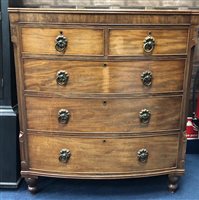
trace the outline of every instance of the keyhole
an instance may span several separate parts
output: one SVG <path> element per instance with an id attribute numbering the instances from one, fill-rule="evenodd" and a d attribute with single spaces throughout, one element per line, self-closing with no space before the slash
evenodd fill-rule
<path id="1" fill-rule="evenodd" d="M 107 140 L 103 140 L 103 143 L 107 142 L 105 141 Z"/>
<path id="2" fill-rule="evenodd" d="M 63 33 L 61 30 L 60 32 L 61 36 Z"/>
<path id="3" fill-rule="evenodd" d="M 107 67 L 107 64 L 105 63 L 104 62 L 103 67 Z"/>
<path id="4" fill-rule="evenodd" d="M 103 103 L 104 107 L 105 106 L 107 105 L 107 101 L 104 100 Z"/>

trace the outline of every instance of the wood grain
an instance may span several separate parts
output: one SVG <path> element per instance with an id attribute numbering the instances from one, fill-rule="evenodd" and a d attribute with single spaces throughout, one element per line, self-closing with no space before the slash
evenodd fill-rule
<path id="1" fill-rule="evenodd" d="M 113 62 L 75 61 L 61 61 L 45 60 L 25 59 L 23 64 L 24 68 L 24 74 L 25 90 L 29 91 L 46 92 L 55 93 L 60 95 L 74 93 L 72 94 L 85 93 L 119 93 L 123 94 L 146 93 L 156 93 L 178 91 L 183 91 L 183 80 L 184 76 L 185 60 L 167 61 L 145 61 Z M 61 86 L 56 83 L 56 75 L 59 70 L 65 70 L 69 75 L 69 80 L 66 86 Z M 141 80 L 141 74 L 146 71 L 151 71 L 153 75 L 152 86 L 148 87 L 144 86 Z"/>
<path id="2" fill-rule="evenodd" d="M 181 105 L 181 97 L 177 96 L 178 97 L 160 97 L 152 98 L 148 97 L 147 99 L 141 98 L 110 98 L 103 98 L 75 99 L 30 97 L 26 97 L 27 120 L 28 128 L 29 129 L 51 131 L 61 131 L 65 133 L 70 132 L 141 132 L 154 131 L 175 129 L 179 129 Z M 71 116 L 68 124 L 59 124 L 57 118 L 59 109 L 66 109 L 70 111 Z M 139 112 L 145 108 L 151 111 L 151 119 L 149 125 L 141 124 L 139 118 Z"/>
<path id="3" fill-rule="evenodd" d="M 130 172 L 137 172 L 142 171 L 143 173 L 148 170 L 162 170 L 176 167 L 178 144 L 178 135 L 153 137 L 137 138 L 73 138 L 40 136 L 34 135 L 29 135 L 28 138 L 29 149 L 30 165 L 30 170 L 36 170 L 60 173 L 69 174 L 69 173 L 78 172 L 80 176 L 82 173 L 95 174 L 102 173 L 102 174 Z M 58 161 L 59 154 L 61 149 L 69 149 L 71 152 L 71 156 L 68 163 L 62 163 Z M 144 163 L 139 162 L 137 158 L 137 153 L 141 148 L 146 148 L 149 153 L 148 161 Z"/>
<path id="4" fill-rule="evenodd" d="M 102 55 L 104 52 L 103 34 L 103 30 L 98 29 L 80 28 L 62 28 L 61 26 L 58 28 L 22 28 L 22 45 L 23 49 L 21 50 L 25 53 L 36 54 L 47 54 L 62 55 L 63 53 L 56 51 L 55 46 L 55 40 L 58 35 L 60 35 L 60 31 L 62 31 L 64 36 L 66 37 L 68 41 L 68 45 L 66 50 L 64 54 L 66 55 Z"/>
<path id="5" fill-rule="evenodd" d="M 184 29 L 180 30 L 168 30 L 163 29 L 159 30 L 150 29 L 151 28 L 144 30 L 122 29 L 111 29 L 110 31 L 109 42 L 109 55 L 120 56 L 118 55 L 128 56 L 141 55 L 145 55 L 145 52 L 143 50 L 143 42 L 145 38 L 146 37 L 147 37 L 149 32 L 151 32 L 153 37 L 155 38 L 156 44 L 156 45 L 153 52 L 152 51 L 152 55 L 156 55 L 169 54 L 169 55 L 176 54 L 184 54 L 187 52 L 187 48 L 188 30 Z"/>
<path id="6" fill-rule="evenodd" d="M 184 11 L 166 10 L 124 10 L 106 10 L 106 12 L 103 10 L 75 10 L 71 9 L 45 8 L 36 9 L 38 8 L 25 9 L 9 8 L 10 15 L 10 19 L 12 23 L 18 22 L 35 23 L 44 25 L 49 24 L 72 24 L 76 23 L 89 24 L 105 24 L 103 25 L 112 24 L 116 25 L 121 24 L 127 25 L 125 24 L 132 25 L 149 25 L 147 26 L 156 25 L 176 25 L 174 26 L 183 25 L 188 25 L 192 23 L 198 24 L 197 22 L 199 18 L 197 12 L 193 13 L 189 10 Z"/>
<path id="7" fill-rule="evenodd" d="M 29 178 L 37 176 L 43 176 L 75 178 L 121 178 L 138 177 L 168 174 L 182 175 L 184 171 L 184 161 L 186 141 L 182 134 L 186 117 L 186 111 L 188 88 L 190 82 L 192 53 L 199 20 L 199 11 L 170 11 L 144 10 L 140 11 L 126 10 L 75 10 L 42 8 L 42 9 L 31 8 L 19 9 L 10 9 L 11 32 L 15 48 L 15 55 L 19 105 L 21 132 L 22 173 L 24 177 Z M 68 48 L 64 55 L 55 51 L 55 39 L 61 30 L 68 39 Z M 143 54 L 143 41 L 150 31 L 157 42 L 152 55 Z M 58 86 L 55 81 L 57 70 L 66 70 L 70 76 L 68 84 L 64 87 Z M 143 87 L 139 77 L 144 70 L 150 70 L 153 74 L 153 82 L 150 88 Z M 58 162 L 58 156 L 61 148 L 69 148 L 72 153 L 70 161 L 66 165 Z M 68 125 L 58 124 L 58 111 L 63 108 L 69 110 L 71 115 Z M 137 161 L 136 154 L 139 148 L 147 148 L 149 152 L 149 161 L 142 165 Z M 151 119 L 148 125 L 141 124 L 138 116 L 140 111 L 145 108 L 151 111 Z M 107 66 L 103 66 L 105 62 Z"/>

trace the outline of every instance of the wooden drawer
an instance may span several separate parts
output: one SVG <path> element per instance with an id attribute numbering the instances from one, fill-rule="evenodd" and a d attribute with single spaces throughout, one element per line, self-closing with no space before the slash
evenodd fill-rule
<path id="1" fill-rule="evenodd" d="M 167 29 L 153 30 L 145 29 L 145 30 L 123 29 L 112 29 L 110 30 L 109 39 L 109 55 L 116 56 L 141 56 L 146 54 L 143 49 L 143 44 L 144 39 L 148 36 L 149 32 L 151 32 L 151 36 L 155 39 L 155 47 L 153 51 L 152 50 L 152 55 L 162 55 L 167 54 L 165 55 L 182 54 L 186 54 L 187 50 L 187 48 L 188 30 L 184 29 L 180 30 L 165 30 Z"/>
<path id="2" fill-rule="evenodd" d="M 59 137 L 49 136 L 51 137 L 28 134 L 28 141 L 29 165 L 31 170 L 35 170 L 51 172 L 68 174 L 72 173 L 96 175 L 101 173 L 105 174 L 121 173 L 142 172 L 142 175 L 145 171 L 162 170 L 172 168 L 176 168 L 176 163 L 178 155 L 178 136 L 174 135 L 166 136 L 134 138 L 91 138 Z M 64 154 L 63 156 L 64 149 L 69 150 L 70 156 L 66 163 L 59 161 L 60 155 L 64 162 Z M 145 149 L 145 156 L 143 162 L 139 161 L 138 156 L 138 150 Z M 139 151 L 143 153 L 144 151 Z"/>
<path id="3" fill-rule="evenodd" d="M 120 93 L 127 94 L 136 93 L 156 93 L 176 91 L 183 91 L 183 83 L 185 60 L 165 61 L 143 61 L 121 62 L 100 62 L 78 61 L 63 61 L 41 60 L 26 59 L 24 62 L 25 90 L 32 91 L 49 92 L 59 94 L 61 95 L 73 93 Z M 147 79 L 147 71 L 152 73 L 152 86 L 145 86 L 141 79 L 141 75 L 144 74 L 143 78 Z M 65 85 L 60 86 L 56 80 L 62 75 L 58 73 L 64 73 L 69 75 Z"/>
<path id="4" fill-rule="evenodd" d="M 27 120 L 28 128 L 29 129 L 51 131 L 60 131 L 65 133 L 69 132 L 142 132 L 164 130 L 179 129 L 180 122 L 181 104 L 182 97 L 178 96 L 172 97 L 165 97 L 131 98 L 85 98 L 81 99 L 69 98 L 56 98 L 34 97 L 26 97 Z M 70 117 L 67 124 L 62 124 L 58 122 L 58 114 L 61 109 L 67 109 L 70 113 Z M 144 109 L 149 110 L 151 115 L 150 122 L 145 124 L 140 122 L 139 113 Z"/>
<path id="5" fill-rule="evenodd" d="M 60 29 L 54 28 L 29 28 L 26 27 L 22 28 L 22 52 L 24 53 L 35 54 L 51 54 L 58 55 L 62 54 L 69 55 L 85 55 L 89 56 L 96 55 L 103 55 L 104 53 L 104 34 L 103 30 L 99 29 L 79 28 L 73 28 L 64 29 L 60 27 Z M 56 38 L 60 35 L 60 31 L 64 33 L 63 34 L 66 38 L 68 42 L 67 47 L 64 53 L 60 52 L 58 52 L 55 48 L 55 42 Z"/>

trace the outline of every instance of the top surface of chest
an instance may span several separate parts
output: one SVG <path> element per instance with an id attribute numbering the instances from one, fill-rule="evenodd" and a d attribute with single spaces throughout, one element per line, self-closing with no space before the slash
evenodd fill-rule
<path id="1" fill-rule="evenodd" d="M 26 23 L 30 22 L 50 24 L 61 24 L 66 23 L 64 24 L 77 23 L 87 23 L 91 24 L 95 23 L 103 25 L 122 25 L 120 24 L 127 25 L 170 25 L 174 24 L 179 25 L 183 25 L 198 24 L 199 15 L 199 11 L 195 10 L 150 10 L 116 9 L 76 9 L 54 8 L 9 8 L 9 12 L 13 14 L 10 17 L 11 23 L 17 22 Z"/>

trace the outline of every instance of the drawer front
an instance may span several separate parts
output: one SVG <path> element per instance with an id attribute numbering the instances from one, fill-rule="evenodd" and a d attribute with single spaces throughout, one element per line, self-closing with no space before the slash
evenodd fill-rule
<path id="1" fill-rule="evenodd" d="M 164 29 L 158 30 L 130 30 L 132 29 L 126 30 L 127 29 L 116 30 L 112 29 L 114 30 L 110 30 L 109 39 L 109 55 L 116 56 L 141 56 L 146 54 L 146 53 L 143 49 L 144 41 L 149 34 L 150 31 L 151 33 L 152 38 L 153 37 L 155 41 L 155 45 L 153 51 L 149 53 L 153 55 L 170 54 L 184 54 L 187 52 L 187 48 L 188 30 L 184 29 L 180 30 L 168 30 Z"/>
<path id="2" fill-rule="evenodd" d="M 177 135 L 152 137 L 136 138 L 77 138 L 55 137 L 54 136 L 48 137 L 29 134 L 28 136 L 29 164 L 31 170 L 38 170 L 68 174 L 77 172 L 78 174 L 85 173 L 91 174 L 102 173 L 120 173 L 143 172 L 149 170 L 162 170 L 176 167 L 177 154 L 178 150 L 178 139 Z M 141 153 L 143 155 L 143 159 L 139 158 Z"/>
<path id="3" fill-rule="evenodd" d="M 179 129 L 181 105 L 181 97 L 177 96 L 178 97 L 173 97 L 135 98 L 93 98 L 75 99 L 32 97 L 26 97 L 27 121 L 28 125 L 28 129 L 51 131 L 76 132 L 141 132 L 176 129 Z"/>
<path id="4" fill-rule="evenodd" d="M 127 94 L 136 93 L 156 93 L 176 91 L 182 91 L 183 87 L 183 83 L 185 60 L 167 61 L 144 61 L 122 62 L 95 62 L 81 61 L 62 61 L 40 60 L 34 60 L 28 59 L 24 61 L 25 90 L 45 92 L 55 92 L 60 95 L 70 93 L 129 93 Z M 62 80 L 63 76 L 65 76 L 64 83 Z"/>
<path id="5" fill-rule="evenodd" d="M 51 28 L 22 28 L 22 49 L 23 53 L 38 54 L 51 54 L 58 55 L 62 54 L 69 55 L 104 55 L 104 36 L 103 30 L 99 29 L 80 29 L 76 28 L 72 29 L 65 29 L 59 28 L 61 29 Z M 59 51 L 55 48 L 58 41 L 60 42 L 59 46 L 63 45 L 63 38 L 61 38 L 62 34 L 65 38 L 65 42 L 66 47 L 63 51 Z"/>

